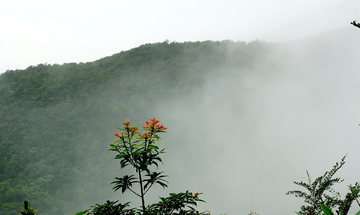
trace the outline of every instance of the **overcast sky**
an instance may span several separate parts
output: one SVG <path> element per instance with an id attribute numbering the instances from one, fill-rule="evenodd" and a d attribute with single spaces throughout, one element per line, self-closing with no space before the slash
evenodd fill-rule
<path id="1" fill-rule="evenodd" d="M 14 69 L 24 69 L 30 65 L 36 65 L 41 63 L 58 64 L 73 62 L 88 62 L 148 43 L 162 42 L 166 40 L 179 42 L 188 41 L 220 40 L 249 41 L 258 39 L 268 41 L 284 41 L 293 40 L 348 26 L 350 21 L 360 18 L 360 2 L 356 0 L 240 0 L 224 0 L 220 1 L 210 0 L 166 0 L 140 1 L 108 0 L 104 1 L 84 0 L 64 0 L 60 1 L 38 0 L 29 1 L 21 0 L 3 1 L 0 10 L 0 73 Z"/>

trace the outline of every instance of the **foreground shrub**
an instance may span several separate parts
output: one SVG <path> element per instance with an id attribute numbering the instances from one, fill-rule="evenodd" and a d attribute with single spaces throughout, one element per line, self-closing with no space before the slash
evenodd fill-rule
<path id="1" fill-rule="evenodd" d="M 126 215 L 130 214 L 157 215 L 194 215 L 205 214 L 196 210 L 197 202 L 205 202 L 199 198 L 200 193 L 192 193 L 188 191 L 180 193 L 170 193 L 170 197 L 160 197 L 160 202 L 146 206 L 145 201 L 145 196 L 153 185 L 157 184 L 165 188 L 167 187 L 166 175 L 162 172 L 151 170 L 157 169 L 162 161 L 160 155 L 165 152 L 165 148 L 161 149 L 156 144 L 160 139 L 159 133 L 165 132 L 167 128 L 159 124 L 160 121 L 155 118 L 145 122 L 147 123 L 143 128 L 146 132 L 142 133 L 138 132 L 139 128 L 130 125 L 130 121 L 123 123 L 124 128 L 117 128 L 123 132 L 115 134 L 117 140 L 110 144 L 111 148 L 109 150 L 117 153 L 114 159 L 119 159 L 121 169 L 129 166 L 134 169 L 135 174 L 116 177 L 112 184 L 114 184 L 113 191 L 121 190 L 122 193 L 129 191 L 141 199 L 141 206 L 138 208 L 128 208 L 131 204 L 128 202 L 124 204 L 113 202 L 108 200 L 105 204 L 92 206 L 90 209 L 77 213 L 76 215 L 96 215 L 100 214 L 109 215 Z M 139 193 L 132 187 L 137 184 L 139 188 Z"/>
<path id="2" fill-rule="evenodd" d="M 326 171 L 321 177 L 316 178 L 314 182 L 311 182 L 310 177 L 308 172 L 306 170 L 308 177 L 308 183 L 302 182 L 294 182 L 294 183 L 307 189 L 308 193 L 300 190 L 287 191 L 286 195 L 294 194 L 297 198 L 298 197 L 304 198 L 304 201 L 310 205 L 301 205 L 301 211 L 297 212 L 297 214 L 302 215 L 320 215 L 322 210 L 321 204 L 329 208 L 333 208 L 338 207 L 337 212 L 346 215 L 351 207 L 352 202 L 356 199 L 358 194 L 360 191 L 360 186 L 358 182 L 353 186 L 349 185 L 350 192 L 346 194 L 345 198 L 341 199 L 340 193 L 333 191 L 332 186 L 336 183 L 341 183 L 344 179 L 337 178 L 333 178 L 334 175 L 345 163 L 346 154 L 342 159 L 340 163 L 337 162 L 330 171 Z"/>

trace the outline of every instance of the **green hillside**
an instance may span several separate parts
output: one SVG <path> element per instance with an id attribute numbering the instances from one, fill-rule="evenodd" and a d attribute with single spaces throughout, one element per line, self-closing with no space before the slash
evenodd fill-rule
<path id="1" fill-rule="evenodd" d="M 216 42 L 211 41 L 178 43 L 166 41 L 162 43 L 148 44 L 88 63 L 68 63 L 61 65 L 40 64 L 36 66 L 30 66 L 24 70 L 7 71 L 0 76 L 0 213 L 9 215 L 18 214 L 25 199 L 29 201 L 32 207 L 39 209 L 39 214 L 74 214 L 84 208 L 83 203 L 102 202 L 113 193 L 108 187 L 117 170 L 118 166 L 106 166 L 113 158 L 107 150 L 113 134 L 122 121 L 132 119 L 134 125 L 153 116 L 150 110 L 158 101 L 179 96 L 185 98 L 193 93 L 196 88 L 201 87 L 207 76 L 221 76 L 227 73 L 247 74 L 252 68 L 262 66 L 261 62 L 267 57 L 272 45 L 257 41 L 249 43 L 228 41 Z"/>

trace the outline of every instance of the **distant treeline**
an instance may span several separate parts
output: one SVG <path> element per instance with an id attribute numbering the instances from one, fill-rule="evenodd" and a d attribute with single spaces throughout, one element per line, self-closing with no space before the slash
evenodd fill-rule
<path id="1" fill-rule="evenodd" d="M 249 70 L 262 62 L 269 52 L 272 45 L 258 41 L 249 43 L 228 41 L 216 42 L 211 41 L 178 43 L 166 41 L 162 43 L 148 44 L 92 62 L 84 63 L 68 63 L 61 65 L 40 64 L 36 66 L 30 66 L 24 70 L 10 70 L 0 75 L 0 214 L 12 215 L 19 214 L 25 199 L 32 203 L 32 207 L 39 209 L 39 214 L 73 214 L 83 209 L 82 202 L 101 202 L 100 196 L 108 195 L 112 191 L 108 189 L 110 181 L 115 177 L 114 171 L 118 171 L 116 165 L 106 166 L 113 158 L 107 151 L 113 132 L 120 123 L 130 119 L 139 121 L 153 116 L 148 116 L 145 106 L 151 106 L 163 99 L 190 95 L 196 88 L 201 86 L 208 75 L 220 75 L 229 71 L 242 73 Z"/>

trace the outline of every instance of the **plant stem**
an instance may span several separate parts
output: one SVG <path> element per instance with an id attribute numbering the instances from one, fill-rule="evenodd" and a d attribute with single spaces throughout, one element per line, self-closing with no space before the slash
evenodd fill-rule
<path id="1" fill-rule="evenodd" d="M 143 214 L 145 214 L 145 205 L 144 194 L 142 182 L 141 171 L 142 170 L 138 169 L 139 177 L 140 186 L 141 196 L 142 204 Z"/>
<path id="2" fill-rule="evenodd" d="M 350 183 L 350 188 L 353 195 L 355 199 L 359 206 L 360 206 L 360 204 L 357 198 L 357 194 L 355 193 L 353 188 L 351 184 Z M 356 184 L 355 183 L 355 185 L 356 185 Z"/>

